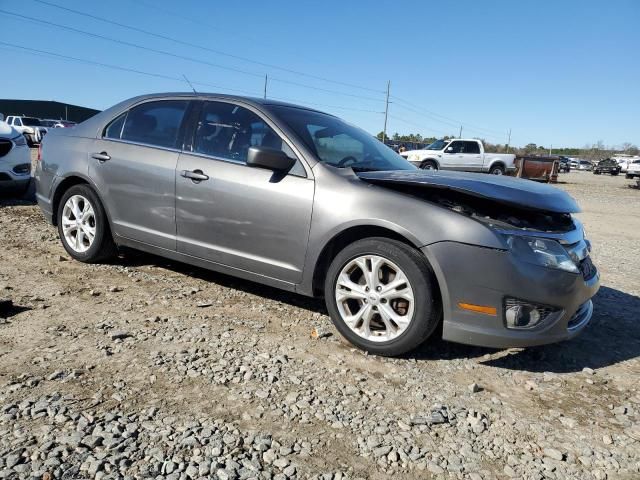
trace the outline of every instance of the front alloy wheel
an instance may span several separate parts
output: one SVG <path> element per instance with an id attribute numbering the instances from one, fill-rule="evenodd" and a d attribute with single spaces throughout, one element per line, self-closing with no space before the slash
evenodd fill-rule
<path id="1" fill-rule="evenodd" d="M 376 342 L 392 340 L 403 333 L 409 325 L 413 316 L 415 303 L 413 289 L 404 272 L 395 264 L 387 259 L 377 255 L 362 255 L 352 260 L 344 266 L 338 277 L 335 288 L 335 297 L 338 310 L 346 325 L 356 334 L 366 340 Z"/>
<path id="2" fill-rule="evenodd" d="M 353 345 L 374 354 L 389 356 L 401 355 L 418 347 L 434 332 L 441 319 L 442 312 L 438 287 L 432 270 L 426 258 L 420 251 L 405 243 L 387 238 L 373 237 L 356 241 L 346 247 L 336 255 L 328 269 L 325 279 L 324 290 L 327 309 L 336 328 Z"/>

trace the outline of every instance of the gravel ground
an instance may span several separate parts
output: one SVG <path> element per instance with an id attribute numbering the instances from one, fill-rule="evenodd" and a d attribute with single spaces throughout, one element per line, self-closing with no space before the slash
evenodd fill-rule
<path id="1" fill-rule="evenodd" d="M 565 479 L 640 478 L 640 297 L 637 250 L 640 239 L 640 191 L 628 188 L 629 180 L 580 172 L 562 175 L 562 187 L 577 199 L 585 211 L 580 216 L 594 245 L 594 258 L 602 273 L 602 288 L 595 300 L 595 317 L 586 331 L 574 341 L 539 348 L 498 350 L 469 347 L 433 340 L 405 359 L 369 357 L 340 340 L 320 302 L 132 251 L 108 265 L 85 265 L 68 259 L 53 227 L 46 224 L 37 207 L 28 202 L 0 199 L 0 297 L 12 299 L 13 307 L 0 307 L 0 478 L 114 478 L 222 479 L 353 478 Z"/>

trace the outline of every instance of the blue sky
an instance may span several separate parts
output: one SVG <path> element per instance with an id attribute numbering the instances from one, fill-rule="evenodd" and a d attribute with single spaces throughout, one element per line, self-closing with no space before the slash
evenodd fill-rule
<path id="1" fill-rule="evenodd" d="M 269 75 L 268 96 L 310 105 L 338 115 L 375 134 L 382 130 L 386 81 L 391 80 L 391 100 L 388 133 L 457 134 L 462 121 L 464 136 L 483 137 L 492 142 L 505 142 L 508 128 L 512 129 L 512 144 L 536 143 L 543 146 L 581 146 L 602 140 L 606 145 L 640 144 L 640 0 L 590 1 L 433 1 L 377 2 L 354 0 L 235 2 L 140 0 L 83 1 L 79 0 L 45 0 L 52 3 L 208 48 L 198 49 L 70 13 L 33 0 L 0 1 L 0 9 L 203 61 L 208 65 L 156 53 L 0 14 L 0 42 L 176 78 L 182 76 L 211 85 L 195 85 L 198 90 L 233 93 L 226 88 L 262 95 L 265 74 Z M 12 46 L 0 45 L 3 63 L 0 85 L 1 98 L 52 99 L 101 109 L 140 93 L 187 90 L 185 81 L 154 77 L 29 53 Z M 310 75 L 304 76 L 215 53 L 211 49 Z"/>

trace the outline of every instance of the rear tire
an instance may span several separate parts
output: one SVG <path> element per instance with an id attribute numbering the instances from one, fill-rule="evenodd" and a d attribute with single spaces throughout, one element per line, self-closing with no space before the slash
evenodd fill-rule
<path id="1" fill-rule="evenodd" d="M 343 249 L 333 260 L 328 270 L 324 287 L 326 305 L 333 322 L 340 333 L 351 343 L 357 347 L 373 354 L 385 356 L 397 356 L 413 350 L 424 342 L 436 329 L 440 322 L 442 311 L 435 277 L 425 257 L 415 249 L 395 240 L 374 237 L 357 241 Z"/>
<path id="2" fill-rule="evenodd" d="M 489 173 L 493 175 L 504 175 L 505 173 L 505 168 L 503 165 L 499 164 L 491 167 Z"/>
<path id="3" fill-rule="evenodd" d="M 111 234 L 107 217 L 103 207 L 97 195 L 88 185 L 82 184 L 70 187 L 63 195 L 58 206 L 57 217 L 58 232 L 64 248 L 72 258 L 85 263 L 99 263 L 116 255 L 117 249 Z"/>

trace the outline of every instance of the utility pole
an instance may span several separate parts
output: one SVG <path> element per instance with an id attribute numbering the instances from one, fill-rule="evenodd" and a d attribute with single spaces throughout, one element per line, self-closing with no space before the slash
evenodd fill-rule
<path id="1" fill-rule="evenodd" d="M 509 129 L 508 134 L 508 139 L 507 144 L 506 153 L 509 153 L 510 145 L 511 133 L 511 129 Z"/>
<path id="2" fill-rule="evenodd" d="M 65 104 L 65 120 L 68 120 L 68 105 Z"/>
<path id="3" fill-rule="evenodd" d="M 390 84 L 390 80 L 389 80 L 387 85 L 386 98 L 385 111 L 384 124 L 382 141 L 384 145 L 386 138 L 387 122 L 388 116 L 389 102 Z"/>
<path id="4" fill-rule="evenodd" d="M 460 126 L 459 138 L 463 138 L 462 137 L 463 126 Z"/>
<path id="5" fill-rule="evenodd" d="M 264 91 L 264 99 L 268 98 L 267 97 L 267 92 L 268 76 L 269 75 L 265 74 Z"/>
<path id="6" fill-rule="evenodd" d="M 553 155 L 552 154 L 553 145 L 551 143 L 551 146 L 549 150 L 549 156 Z"/>

